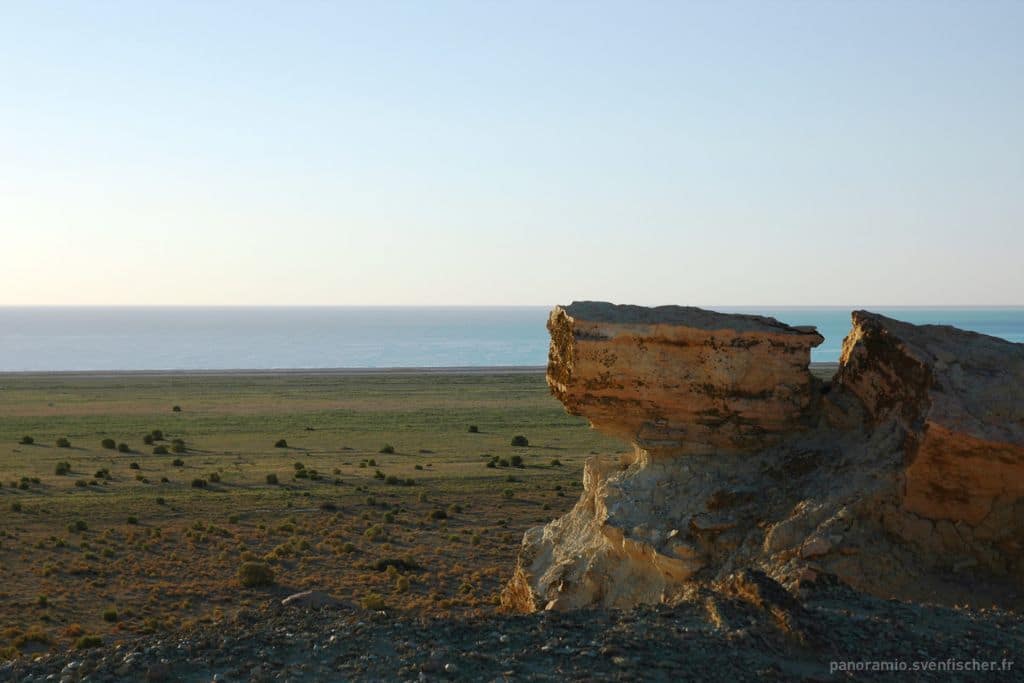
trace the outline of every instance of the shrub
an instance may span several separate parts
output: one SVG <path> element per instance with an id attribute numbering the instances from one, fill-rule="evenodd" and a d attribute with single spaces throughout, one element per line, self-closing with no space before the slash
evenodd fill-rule
<path id="1" fill-rule="evenodd" d="M 103 613 L 103 617 L 104 621 L 111 622 L 116 622 L 118 619 L 118 614 L 115 608 L 107 608 Z"/>
<path id="2" fill-rule="evenodd" d="M 506 498 L 510 498 L 514 497 L 514 491 L 511 489 L 508 488 L 504 489 L 503 494 Z"/>
<path id="3" fill-rule="evenodd" d="M 335 511 L 338 509 L 336 504 L 332 502 L 328 501 L 324 501 L 319 506 L 321 510 L 328 511 Z"/>
<path id="4" fill-rule="evenodd" d="M 187 453 L 187 448 L 183 441 L 179 440 L 172 444 L 171 450 L 175 453 Z"/>
<path id="5" fill-rule="evenodd" d="M 172 408 L 172 412 L 181 412 L 182 410 L 180 406 L 178 405 L 174 405 Z"/>
<path id="6" fill-rule="evenodd" d="M 297 470 L 293 476 L 294 478 L 303 479 L 308 479 L 310 475 L 308 471 L 304 469 L 300 469 L 302 470 Z"/>
<path id="7" fill-rule="evenodd" d="M 164 505 L 166 502 L 164 498 L 162 497 L 157 497 L 155 500 L 156 504 L 160 505 Z"/>
<path id="8" fill-rule="evenodd" d="M 111 449 L 111 450 L 116 448 L 116 442 L 110 438 L 106 438 L 101 441 L 102 448 L 107 449 Z"/>
<path id="9" fill-rule="evenodd" d="M 511 445 L 515 447 L 525 447 L 529 446 L 528 440 L 525 436 L 521 435 L 515 435 L 511 441 Z"/>
<path id="10" fill-rule="evenodd" d="M 138 470 L 141 468 L 140 467 L 139 463 L 135 462 L 131 462 L 129 466 L 130 469 L 134 470 Z"/>
<path id="11" fill-rule="evenodd" d="M 118 443 L 117 450 L 122 453 L 128 453 L 132 451 L 129 445 L 125 443 Z"/>
<path id="12" fill-rule="evenodd" d="M 418 464 L 417 463 L 414 467 L 414 469 L 419 470 L 423 470 L 423 466 Z"/>
<path id="13" fill-rule="evenodd" d="M 143 441 L 145 445 L 151 445 L 154 443 L 154 439 L 152 435 L 148 434 L 143 437 Z"/>
<path id="14" fill-rule="evenodd" d="M 501 467 L 509 467 L 510 465 L 509 459 L 501 458 L 497 461 L 497 464 Z"/>
<path id="15" fill-rule="evenodd" d="M 305 468 L 304 464 L 300 462 L 295 462 L 293 466 L 296 471 L 304 470 Z"/>
<path id="16" fill-rule="evenodd" d="M 559 459 L 552 459 L 550 463 L 551 467 L 560 467 L 563 465 L 562 464 Z"/>
<path id="17" fill-rule="evenodd" d="M 524 462 L 522 456 L 518 455 L 513 455 L 510 460 L 510 464 L 515 467 L 522 468 L 524 467 Z"/>
<path id="18" fill-rule="evenodd" d="M 58 462 L 55 466 L 55 475 L 66 475 L 71 471 L 71 467 L 69 463 L 65 462 Z"/>
<path id="19" fill-rule="evenodd" d="M 430 514 L 430 518 L 434 520 L 438 520 L 447 519 L 448 516 L 445 510 L 439 509 L 434 509 Z"/>
<path id="20" fill-rule="evenodd" d="M 378 451 L 383 454 L 395 454 L 395 449 L 391 444 L 386 444 Z"/>
<path id="21" fill-rule="evenodd" d="M 288 445 L 286 440 L 282 438 L 278 440 L 274 443 L 274 447 L 279 448 L 288 448 Z"/>
<path id="22" fill-rule="evenodd" d="M 172 465 L 176 467 L 180 467 L 184 466 L 184 462 L 181 458 L 177 458 L 172 461 Z"/>
<path id="23" fill-rule="evenodd" d="M 492 460 L 486 463 L 486 467 L 489 468 L 496 468 L 496 462 Z"/>
<path id="24" fill-rule="evenodd" d="M 68 530 L 74 532 L 79 532 L 84 531 L 88 529 L 87 523 L 83 520 L 77 520 L 69 525 Z"/>
<path id="25" fill-rule="evenodd" d="M 388 475 L 385 480 L 386 483 L 390 485 L 397 485 L 401 483 L 401 480 L 397 476 L 393 475 Z"/>
<path id="26" fill-rule="evenodd" d="M 133 516 L 128 516 L 127 521 L 128 524 L 133 525 L 137 525 L 138 521 L 137 517 Z"/>
<path id="27" fill-rule="evenodd" d="M 30 445 L 34 444 L 34 437 L 26 435 L 20 439 L 19 443 L 23 445 Z"/>
<path id="28" fill-rule="evenodd" d="M 74 486 L 84 488 L 88 486 L 88 482 L 86 480 L 82 479 L 77 479 L 79 480 L 76 480 Z"/>
<path id="29" fill-rule="evenodd" d="M 162 476 L 160 480 L 160 483 L 169 483 L 170 480 L 165 476 Z"/>
<path id="30" fill-rule="evenodd" d="M 218 483 L 222 480 L 218 472 L 212 472 L 208 477 L 209 482 Z"/>
<path id="31" fill-rule="evenodd" d="M 56 446 L 63 448 L 70 448 L 71 444 L 70 440 L 65 437 L 61 437 L 56 440 Z"/>
<path id="32" fill-rule="evenodd" d="M 371 592 L 366 595 L 361 599 L 360 603 L 363 608 L 369 610 L 384 610 L 386 605 L 384 599 L 379 594 Z"/>
<path id="33" fill-rule="evenodd" d="M 272 473 L 266 475 L 266 483 L 269 485 L 278 485 L 279 481 L 277 475 Z"/>
<path id="34" fill-rule="evenodd" d="M 354 544 L 350 542 L 347 542 L 342 545 L 342 551 L 347 553 L 351 553 L 355 552 L 356 548 Z"/>
<path id="35" fill-rule="evenodd" d="M 479 431 L 478 426 L 476 425 L 469 425 L 468 430 L 469 433 L 478 433 Z"/>
<path id="36" fill-rule="evenodd" d="M 169 453 L 167 446 L 163 445 L 159 445 L 153 448 L 153 455 L 165 455 Z"/>
<path id="37" fill-rule="evenodd" d="M 196 478 L 192 480 L 191 485 L 194 488 L 205 488 L 207 485 L 207 480 L 200 478 Z"/>
<path id="38" fill-rule="evenodd" d="M 242 586 L 247 587 L 257 587 L 273 585 L 274 581 L 274 572 L 265 562 L 249 561 L 241 564 L 238 570 L 238 578 Z"/>
<path id="39" fill-rule="evenodd" d="M 12 512 L 21 512 L 22 510 L 22 505 L 20 502 L 16 501 L 11 503 L 10 508 Z"/>
<path id="40" fill-rule="evenodd" d="M 102 638 L 98 636 L 81 636 L 76 642 L 74 647 L 78 650 L 82 650 L 102 646 L 103 642 Z"/>
<path id="41" fill-rule="evenodd" d="M 99 470 L 94 474 L 94 478 L 99 479 L 106 479 L 110 477 L 108 469 L 104 468 Z"/>
<path id="42" fill-rule="evenodd" d="M 374 476 L 374 478 L 379 479 L 384 479 L 386 478 L 383 472 L 379 471 L 381 470 L 376 470 Z"/>
<path id="43" fill-rule="evenodd" d="M 404 558 L 383 558 L 376 561 L 371 567 L 377 571 L 386 571 L 393 566 L 396 571 L 418 571 L 423 567 L 409 556 Z"/>
<path id="44" fill-rule="evenodd" d="M 153 429 L 150 434 L 154 441 L 160 441 L 164 440 L 164 435 L 162 431 L 158 429 Z"/>

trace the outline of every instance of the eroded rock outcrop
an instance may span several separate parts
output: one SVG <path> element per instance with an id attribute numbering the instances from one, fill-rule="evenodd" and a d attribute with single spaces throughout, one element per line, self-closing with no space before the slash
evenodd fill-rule
<path id="1" fill-rule="evenodd" d="M 586 416 L 596 428 L 632 441 L 635 450 L 629 456 L 593 456 L 585 466 L 583 495 L 570 514 L 526 533 L 515 573 L 502 597 L 505 607 L 521 611 L 600 605 L 618 607 L 664 601 L 693 585 L 721 583 L 738 570 L 756 569 L 791 588 L 803 580 L 831 574 L 856 588 L 879 595 L 950 602 L 1005 602 L 1024 586 L 1024 346 L 946 327 L 910 325 L 858 310 L 834 382 L 819 387 L 807 372 L 808 350 L 821 341 L 813 330 L 789 327 L 770 319 L 718 314 L 687 308 L 646 309 L 589 303 L 554 309 L 549 324 L 552 341 L 547 381 L 570 412 Z"/>
<path id="2" fill-rule="evenodd" d="M 751 451 L 800 427 L 811 399 L 813 378 L 807 371 L 811 349 L 824 340 L 813 328 L 790 327 L 771 318 L 746 315 L 727 315 L 690 307 L 666 306 L 651 308 L 584 302 L 554 309 L 547 324 L 552 338 L 547 377 L 552 393 L 573 413 L 588 418 L 596 429 L 627 440 L 653 453 L 670 454 Z"/>

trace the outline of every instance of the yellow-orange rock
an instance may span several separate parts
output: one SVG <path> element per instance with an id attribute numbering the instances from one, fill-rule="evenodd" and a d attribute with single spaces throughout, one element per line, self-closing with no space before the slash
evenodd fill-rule
<path id="1" fill-rule="evenodd" d="M 650 308 L 595 302 L 578 302 L 552 310 L 548 323 L 551 339 L 547 379 L 552 391 L 571 413 L 587 417 L 596 429 L 627 440 L 654 454 L 682 454 L 751 451 L 804 426 L 804 411 L 812 399 L 812 378 L 808 371 L 810 350 L 824 340 L 813 328 L 792 327 L 767 317 L 723 314 L 691 307 L 669 306 Z"/>
<path id="2" fill-rule="evenodd" d="M 973 527 L 982 523 L 996 504 L 1012 502 L 1024 497 L 1024 345 L 950 327 L 931 325 L 917 326 L 863 311 L 853 312 L 853 329 L 844 341 L 837 384 L 858 397 L 866 406 L 869 419 L 874 425 L 895 419 L 907 432 L 904 508 L 927 519 L 961 521 Z"/>

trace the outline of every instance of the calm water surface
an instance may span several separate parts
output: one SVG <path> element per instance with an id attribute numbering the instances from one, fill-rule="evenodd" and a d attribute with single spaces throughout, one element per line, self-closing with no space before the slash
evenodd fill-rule
<path id="1" fill-rule="evenodd" d="M 548 336 L 545 326 L 549 307 L 310 307 L 196 308 L 0 307 L 0 371 L 338 368 L 482 366 L 537 366 L 546 364 Z M 871 309 L 908 322 L 948 324 L 1024 343 L 1024 308 L 882 308 Z M 812 353 L 815 361 L 837 361 L 842 339 L 850 328 L 849 308 L 801 308 L 715 307 L 720 311 L 766 314 L 793 325 L 815 325 L 827 340 Z"/>

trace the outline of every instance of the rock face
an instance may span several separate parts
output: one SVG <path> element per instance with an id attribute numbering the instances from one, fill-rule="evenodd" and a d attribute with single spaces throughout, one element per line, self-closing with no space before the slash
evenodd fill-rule
<path id="1" fill-rule="evenodd" d="M 755 450 L 802 425 L 802 418 L 812 398 L 812 378 L 807 369 L 811 350 L 824 339 L 812 328 L 793 328 L 766 317 L 722 314 L 690 307 L 668 306 L 649 308 L 594 302 L 583 302 L 553 309 L 547 325 L 552 338 L 547 376 L 552 391 L 571 413 L 587 417 L 596 429 L 631 442 L 652 453 L 668 455 Z"/>
<path id="2" fill-rule="evenodd" d="M 726 315 L 679 307 L 652 309 L 585 303 L 554 309 L 549 322 L 552 339 L 547 382 L 570 412 L 586 416 L 596 428 L 632 441 L 634 453 L 623 457 L 593 456 L 585 465 L 583 495 L 570 514 L 526 533 L 515 572 L 503 595 L 503 605 L 512 610 L 565 609 L 594 605 L 621 607 L 665 601 L 696 585 L 722 582 L 738 570 L 757 569 L 790 588 L 821 575 L 833 575 L 856 588 L 882 596 L 949 602 L 1012 602 L 1024 584 L 1024 346 L 947 327 L 915 326 L 861 311 L 853 313 L 853 329 L 845 341 L 839 371 L 831 384 L 818 386 L 807 371 L 809 349 L 822 340 L 812 329 L 788 327 L 771 319 Z"/>
<path id="3" fill-rule="evenodd" d="M 844 341 L 838 383 L 862 401 L 873 424 L 895 419 L 908 433 L 906 481 L 903 503 L 906 510 L 933 520 L 962 521 L 972 526 L 980 525 L 999 502 L 1016 500 L 1024 496 L 1024 356 L 1020 345 L 950 327 L 912 325 L 863 311 L 853 312 L 853 331 Z"/>

